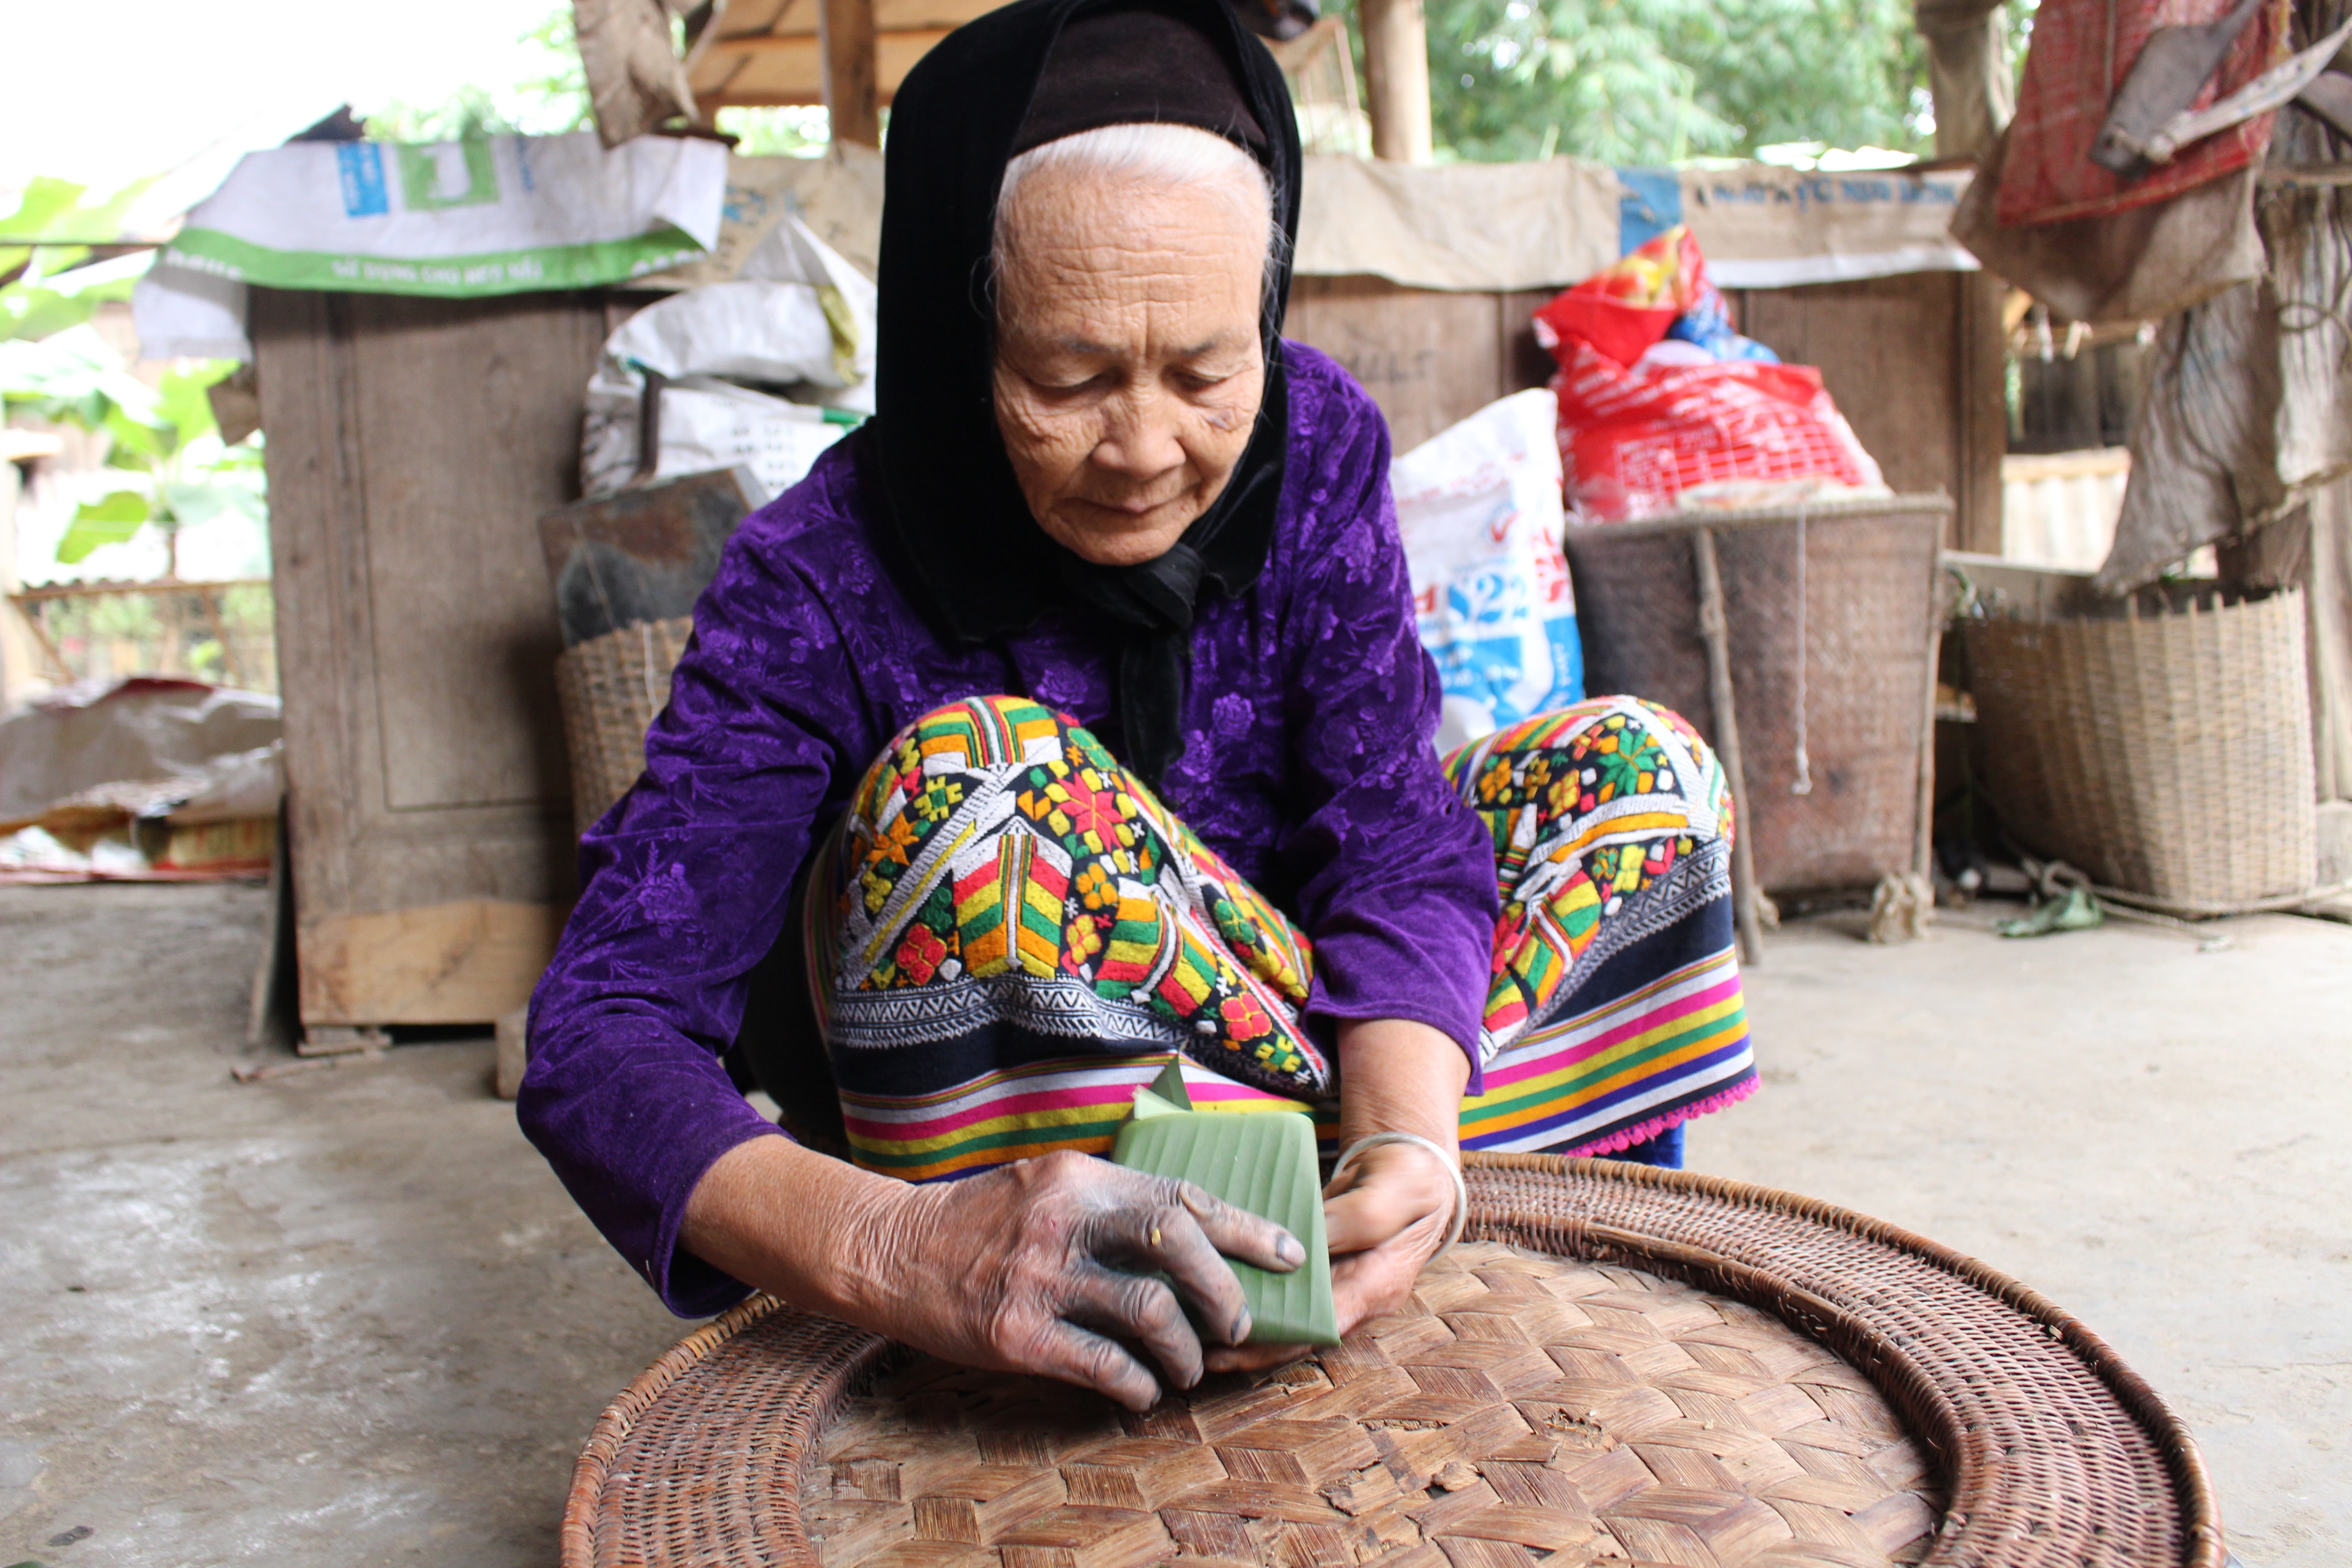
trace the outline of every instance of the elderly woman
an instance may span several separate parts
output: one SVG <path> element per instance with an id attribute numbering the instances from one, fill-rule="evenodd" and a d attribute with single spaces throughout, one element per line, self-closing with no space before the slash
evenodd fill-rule
<path id="1" fill-rule="evenodd" d="M 1379 411 L 1330 360 L 1279 338 L 1300 189 L 1297 127 L 1278 70 L 1221 0 L 1022 0 L 955 31 L 908 78 L 894 109 L 881 263 L 880 415 L 735 534 L 631 794 L 583 840 L 585 890 L 534 1003 L 523 1126 L 613 1243 L 680 1314 L 714 1312 L 757 1288 L 965 1363 L 1055 1374 L 1140 1407 L 1210 1369 L 1264 1363 L 1225 1255 L 1280 1270 L 1304 1258 L 1295 1238 L 1197 1190 L 1101 1162 L 1134 1089 L 1179 1057 L 1200 1105 L 1234 1110 L 1303 1102 L 1354 1161 L 1327 1205 L 1340 1331 L 1399 1303 L 1456 1219 L 1458 1147 L 1622 1153 L 1670 1163 L 1683 1120 L 1742 1096 L 1755 1082 L 1729 933 L 1727 789 L 1707 748 L 1671 713 L 1612 698 L 1519 725 L 1441 761 L 1436 671 L 1417 643 Z M 777 1098 L 790 1137 L 754 1111 L 740 1090 L 754 1079 Z"/>

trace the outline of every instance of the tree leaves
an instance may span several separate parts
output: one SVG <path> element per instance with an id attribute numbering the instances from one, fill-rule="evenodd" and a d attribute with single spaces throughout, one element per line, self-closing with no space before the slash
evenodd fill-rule
<path id="1" fill-rule="evenodd" d="M 152 519 L 149 499 L 132 490 L 116 490 L 97 502 L 86 502 L 77 509 L 70 525 L 57 547 L 57 560 L 63 564 L 77 564 L 101 546 L 127 542 Z"/>
<path id="2" fill-rule="evenodd" d="M 77 564 L 103 545 L 126 542 L 150 523 L 167 532 L 229 517 L 267 524 L 266 483 L 257 447 L 222 447 L 207 390 L 235 369 L 233 361 L 204 362 L 166 371 L 154 388 L 128 373 L 120 355 L 93 328 L 83 324 L 38 342 L 0 341 L 0 406 L 108 435 L 107 467 L 142 477 L 146 490 L 120 489 L 79 508 L 56 553 L 60 564 Z"/>
<path id="3" fill-rule="evenodd" d="M 1428 0 L 1433 129 L 1442 148 L 1465 160 L 1528 159 L 1559 153 L 1624 165 L 1661 165 L 1705 155 L 1751 156 L 1758 147 L 1796 140 L 1917 150 L 1924 147 L 1925 58 L 1906 0 Z M 1353 17 L 1353 0 L 1340 0 L 1332 9 Z"/>
<path id="4" fill-rule="evenodd" d="M 101 299 L 126 299 L 143 261 L 123 267 L 109 262 L 96 264 L 104 275 L 91 279 L 74 277 L 91 255 L 87 244 L 0 245 L 0 339 L 39 338 L 88 321 Z M 87 186 L 49 176 L 37 176 L 28 183 L 15 211 L 0 217 L 0 234 L 14 238 L 109 242 L 118 237 L 127 210 L 153 181 L 141 180 L 98 202 L 86 204 Z"/>
<path id="5" fill-rule="evenodd" d="M 110 413 L 119 410 L 124 421 L 148 426 L 158 417 L 156 394 L 124 370 L 121 355 L 89 326 L 74 327 L 37 342 L 16 340 L 0 342 L 0 397 L 11 410 L 22 409 L 40 417 L 92 429 L 109 428 Z"/>
<path id="6" fill-rule="evenodd" d="M 255 522 L 267 522 L 267 507 L 264 496 L 248 483 L 236 482 L 241 476 L 223 476 L 216 473 L 202 482 L 165 481 L 160 487 L 169 520 L 176 527 L 199 526 L 225 517 L 240 517 Z"/>
<path id="7" fill-rule="evenodd" d="M 515 62 L 527 73 L 508 85 L 475 83 L 460 86 L 439 106 L 390 102 L 365 118 L 370 139 L 410 142 L 460 142 L 509 133 L 547 135 L 592 129 L 594 123 L 584 70 L 577 49 L 574 16 L 568 0 L 555 0 L 545 20 L 516 39 L 520 51 Z"/>

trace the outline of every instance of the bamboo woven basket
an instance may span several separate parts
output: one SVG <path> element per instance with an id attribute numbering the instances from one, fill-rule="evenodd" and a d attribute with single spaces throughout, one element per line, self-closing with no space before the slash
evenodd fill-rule
<path id="1" fill-rule="evenodd" d="M 1906 496 L 1734 513 L 1697 513 L 1648 521 L 1570 527 L 1565 539 L 1585 657 L 1587 691 L 1637 695 L 1682 713 L 1718 751 L 1733 751 L 1710 689 L 1695 536 L 1707 529 L 1718 552 L 1743 795 L 1739 804 L 1759 887 L 1769 893 L 1861 887 L 1916 868 L 1923 745 L 1934 683 L 1930 668 L 1938 542 L 1953 503 L 1942 496 Z"/>
<path id="2" fill-rule="evenodd" d="M 691 618 L 682 617 L 637 623 L 575 645 L 558 656 L 556 676 L 570 766 L 575 831 L 583 834 L 629 790 L 643 769 L 646 734 L 668 699 L 671 677 L 692 631 Z"/>
<path id="3" fill-rule="evenodd" d="M 2189 1432 L 2148 1388 L 2082 1324 L 2020 1284 L 1921 1238 L 1823 1204 L 1719 1179 L 1603 1161 L 1470 1155 L 1468 1241 L 1423 1276 L 1411 1307 L 1271 1377 L 1214 1379 L 1139 1416 L 1063 1384 L 948 1367 L 862 1331 L 758 1298 L 688 1336 L 608 1407 L 579 1460 L 561 1535 L 564 1567 L 783 1564 L 803 1568 L 1523 1568 L 1619 1563 L 1769 1568 L 1918 1562 L 1989 1568 L 2221 1568 L 2225 1554 L 2210 1486 Z"/>
<path id="4" fill-rule="evenodd" d="M 2189 913 L 2210 913 L 2309 889 L 2316 872 L 2316 816 L 2304 613 L 2300 590 L 2200 608 L 2193 594 L 2168 613 L 2143 614 L 2137 597 L 2112 617 L 2044 621 L 1987 619 L 1965 622 L 1969 681 L 1976 705 L 1978 763 L 2004 826 L 2028 850 L 2071 863 L 2095 882 Z"/>

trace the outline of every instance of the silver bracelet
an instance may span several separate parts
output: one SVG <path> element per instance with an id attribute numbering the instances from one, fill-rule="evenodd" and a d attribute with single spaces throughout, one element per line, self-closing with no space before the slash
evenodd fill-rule
<path id="1" fill-rule="evenodd" d="M 1371 1149 L 1386 1145 L 1409 1144 L 1422 1147 L 1437 1155 L 1453 1179 L 1457 1199 L 1448 1239 L 1426 1262 L 1443 1258 L 1459 1240 L 1466 1220 L 1467 1203 L 1466 1187 L 1456 1157 L 1448 1157 L 1445 1151 L 1432 1140 L 1415 1133 L 1391 1131 L 1373 1133 L 1359 1140 L 1348 1147 L 1335 1164 L 1331 1180 L 1335 1184 L 1349 1172 L 1360 1155 Z"/>

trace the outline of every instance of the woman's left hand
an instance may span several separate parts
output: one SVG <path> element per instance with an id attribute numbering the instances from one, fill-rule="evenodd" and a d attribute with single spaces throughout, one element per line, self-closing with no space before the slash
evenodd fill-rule
<path id="1" fill-rule="evenodd" d="M 1326 1189 L 1325 1213 L 1338 1331 L 1343 1338 L 1363 1321 L 1403 1307 L 1423 1268 L 1444 1244 L 1454 1222 L 1458 1190 L 1448 1164 L 1439 1154 L 1417 1143 L 1385 1143 L 1365 1151 L 1334 1189 Z M 1454 1149 L 1468 1062 L 1460 1047 L 1438 1030 L 1400 1019 L 1348 1024 L 1341 1029 L 1342 1150 L 1374 1131 L 1412 1131 L 1448 1152 Z M 1309 1353 L 1312 1347 L 1270 1344 L 1211 1349 L 1205 1365 L 1212 1372 L 1254 1370 L 1276 1365 Z"/>
<path id="2" fill-rule="evenodd" d="M 1335 1194 L 1327 1189 L 1326 1228 L 1333 1263 L 1333 1289 L 1339 1331 L 1343 1336 L 1364 1320 L 1398 1310 L 1409 1297 L 1419 1274 L 1449 1235 L 1457 1201 L 1455 1183 L 1446 1163 L 1429 1149 L 1415 1144 L 1383 1144 L 1364 1152 L 1342 1180 L 1347 1184 Z"/>

